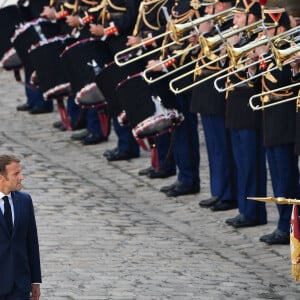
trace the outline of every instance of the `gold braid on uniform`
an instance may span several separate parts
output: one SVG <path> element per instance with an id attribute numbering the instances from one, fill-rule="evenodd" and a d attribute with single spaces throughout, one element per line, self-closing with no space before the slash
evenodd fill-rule
<path id="1" fill-rule="evenodd" d="M 144 23 L 149 29 L 156 31 L 161 27 L 161 24 L 159 18 L 160 12 L 162 8 L 167 2 L 169 0 L 151 0 L 147 2 L 143 1 L 141 2 L 139 8 L 139 12 L 135 26 L 133 32 L 133 36 L 135 36 L 138 34 L 141 21 L 142 19 Z M 155 26 L 148 22 L 147 17 L 148 14 L 152 13 L 154 9 L 157 9 L 157 15 L 156 17 L 158 26 Z M 162 5 L 161 6 L 158 10 L 157 7 L 158 5 Z M 153 4 L 154 4 L 152 8 L 148 7 Z"/>
<path id="2" fill-rule="evenodd" d="M 279 92 L 272 92 L 268 95 L 265 95 L 265 96 L 261 98 L 261 102 L 264 103 L 268 102 L 273 99 L 270 99 L 270 95 L 279 100 L 282 98 L 289 97 L 293 95 L 293 92 L 290 90 L 286 90 L 286 91 L 281 93 Z M 263 77 L 262 80 L 262 90 L 266 92 L 270 92 L 271 91 L 268 87 L 266 83 L 265 77 Z"/>
<path id="3" fill-rule="evenodd" d="M 83 2 L 85 4 L 92 6 L 96 6 L 98 3 L 98 1 L 83 0 L 80 1 Z"/>
<path id="4" fill-rule="evenodd" d="M 210 57 L 205 57 L 204 54 L 203 50 L 201 50 L 198 56 L 198 57 L 202 57 L 200 61 L 202 66 L 208 63 L 209 62 L 205 61 L 205 58 L 209 58 L 211 62 L 212 61 L 216 60 L 218 57 L 217 55 L 213 54 L 210 55 Z M 222 68 L 220 66 L 217 62 L 213 65 L 214 64 L 211 64 L 205 67 L 208 70 L 214 71 L 218 71 Z M 197 68 L 201 68 L 200 67 L 199 61 L 198 61 L 195 66 L 196 69 L 194 75 L 194 78 L 196 78 L 196 76 L 200 76 L 202 74 L 203 70 L 204 69 L 197 70 Z"/>
<path id="5" fill-rule="evenodd" d="M 166 31 L 172 31 L 173 29 L 173 25 L 176 24 L 181 24 L 187 22 L 193 18 L 195 15 L 197 19 L 198 18 L 200 17 L 198 9 L 190 9 L 187 11 L 179 15 L 177 13 L 176 8 L 178 5 L 179 0 L 176 0 L 174 5 L 172 6 L 171 11 L 171 19 L 169 23 L 168 23 L 166 27 Z M 165 58 L 167 55 L 167 47 L 163 47 L 169 42 L 170 37 L 172 41 L 176 42 L 177 45 L 183 45 L 171 34 L 166 34 L 163 41 L 161 46 L 162 50 L 161 59 Z M 193 2 L 191 1 L 190 5 Z"/>
<path id="6" fill-rule="evenodd" d="M 79 8 L 79 0 L 75 0 L 74 4 L 68 3 L 69 2 L 64 2 L 64 6 L 69 9 L 72 10 L 72 15 L 76 14 L 78 12 Z"/>
<path id="7" fill-rule="evenodd" d="M 97 19 L 98 23 L 101 19 L 101 24 L 104 25 L 106 21 L 110 19 L 110 12 L 106 9 L 109 7 L 110 7 L 119 12 L 124 12 L 126 11 L 126 7 L 122 7 L 114 5 L 111 0 L 102 0 L 100 4 L 95 7 L 89 9 L 89 12 L 95 12 L 100 11 L 99 15 L 98 15 Z"/>
<path id="8" fill-rule="evenodd" d="M 161 26 L 159 18 L 160 12 L 161 11 L 163 6 L 167 3 L 168 0 L 154 0 L 144 3 L 145 8 L 142 13 L 142 18 L 145 25 L 149 28 L 153 30 L 158 30 Z M 157 10 L 157 14 L 156 17 L 158 26 L 154 26 L 148 22 L 147 17 L 148 14 L 152 13 L 156 8 Z M 149 7 L 151 4 L 155 4 L 151 8 Z M 160 4 L 160 7 L 157 9 L 157 8 Z"/>
<path id="9" fill-rule="evenodd" d="M 300 88 L 298 92 L 298 97 L 296 101 L 296 111 L 297 113 L 300 107 Z"/>
<path id="10" fill-rule="evenodd" d="M 269 99 L 272 98 L 272 97 L 279 100 L 279 99 L 291 96 L 294 93 L 290 90 L 287 90 L 281 93 L 279 92 L 272 92 L 269 94 L 261 98 L 261 102 L 264 103 L 268 102 L 274 99 Z M 277 79 L 269 72 L 262 77 L 262 91 L 269 92 L 271 91 L 268 86 L 266 82 L 266 80 L 275 84 L 277 83 Z M 274 67 L 274 63 L 271 63 L 268 67 L 269 70 Z M 271 98 L 270 96 L 271 94 Z"/>
<path id="11" fill-rule="evenodd" d="M 234 76 L 238 78 L 239 81 L 245 81 L 247 77 L 246 75 L 243 77 L 237 73 L 235 73 Z M 232 84 L 231 80 L 229 76 L 227 76 L 225 85 L 227 88 Z M 226 90 L 225 98 L 228 99 L 229 93 L 229 91 L 232 91 L 236 88 L 232 87 L 231 88 Z M 251 86 L 248 82 L 249 87 L 251 87 Z"/>
<path id="12" fill-rule="evenodd" d="M 121 11 L 125 12 L 126 11 L 126 7 L 121 7 L 113 4 L 111 0 L 106 0 L 109 6 L 117 11 Z"/>

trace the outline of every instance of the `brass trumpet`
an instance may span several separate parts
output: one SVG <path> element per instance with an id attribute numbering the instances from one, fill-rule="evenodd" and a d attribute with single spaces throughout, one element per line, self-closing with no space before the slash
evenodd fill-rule
<path id="1" fill-rule="evenodd" d="M 263 110 L 267 108 L 275 106 L 288 102 L 295 100 L 300 100 L 300 94 L 299 94 L 296 96 L 294 96 L 280 100 L 270 103 L 264 103 L 264 101 L 260 101 L 262 102 L 262 105 L 254 105 L 253 103 L 254 99 L 258 98 L 262 98 L 261 99 L 270 94 L 279 92 L 284 91 L 298 87 L 300 87 L 300 82 L 299 82 L 292 84 L 276 89 L 251 96 L 249 100 L 249 105 L 253 111 Z"/>
<path id="2" fill-rule="evenodd" d="M 123 50 L 117 53 L 114 57 L 115 63 L 119 66 L 123 66 L 141 59 L 145 58 L 163 50 L 179 44 L 191 38 L 193 34 L 188 35 L 183 37 L 184 33 L 192 30 L 196 27 L 202 23 L 211 21 L 215 19 L 219 22 L 225 19 L 227 15 L 232 15 L 232 8 L 222 12 L 212 15 L 201 17 L 195 20 L 186 23 L 180 24 L 175 24 L 171 23 L 171 29 L 163 33 L 153 37 L 153 41 L 156 41 L 160 39 L 164 38 L 169 35 L 173 37 L 173 41 L 169 43 L 157 48 L 147 52 L 137 55 L 134 51 L 139 52 L 137 51 L 143 47 L 146 43 L 142 42 L 136 45 Z"/>

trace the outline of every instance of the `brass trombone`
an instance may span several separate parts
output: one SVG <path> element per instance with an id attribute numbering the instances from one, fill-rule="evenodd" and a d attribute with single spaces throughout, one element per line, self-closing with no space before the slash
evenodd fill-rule
<path id="1" fill-rule="evenodd" d="M 161 61 L 154 65 L 150 68 L 145 70 L 143 74 L 145 81 L 151 84 L 167 77 L 192 65 L 196 63 L 204 58 L 209 55 L 213 55 L 220 51 L 220 48 L 212 51 L 211 48 L 215 47 L 219 43 L 223 40 L 218 33 L 217 38 L 214 36 L 206 39 L 210 40 L 206 43 L 206 47 L 209 47 L 209 52 L 208 49 L 206 54 L 179 67 L 161 75 L 157 77 L 153 78 L 147 74 L 150 73 L 157 67 L 164 64 L 167 61 L 176 59 L 180 57 L 186 53 L 198 48 L 201 47 L 199 44 L 188 47 L 180 52 Z M 233 14 L 227 14 L 220 17 L 217 21 L 219 27 L 223 23 L 233 18 Z M 231 36 L 236 34 L 236 28 L 231 28 L 222 35 L 225 39 Z M 192 36 L 190 35 L 187 37 L 189 38 Z M 201 36 L 197 37 L 200 38 Z"/>
<path id="2" fill-rule="evenodd" d="M 235 87 L 262 76 L 266 73 L 274 70 L 278 68 L 281 69 L 283 65 L 287 64 L 286 60 L 294 54 L 299 51 L 299 45 L 298 45 L 282 50 L 277 47 L 288 42 L 297 42 L 298 36 L 293 36 L 292 40 L 286 39 L 292 35 L 300 33 L 300 25 L 289 30 L 277 35 L 270 38 L 262 38 L 252 43 L 258 47 L 267 43 L 271 41 L 271 50 L 272 50 L 270 55 L 252 63 L 245 66 L 237 69 L 233 71 L 218 78 L 214 81 L 214 85 L 217 91 L 224 92 L 229 90 Z M 230 85 L 226 87 L 220 87 L 218 83 L 223 81 L 227 77 L 249 68 L 257 65 L 264 61 L 272 58 L 274 57 L 276 62 L 276 66 L 270 70 L 265 71 L 255 75 L 245 80 Z M 234 57 L 235 48 L 231 47 L 228 51 L 232 51 L 233 59 Z M 246 50 L 250 45 L 245 45 Z"/>
<path id="3" fill-rule="evenodd" d="M 193 35 L 191 34 L 183 37 L 183 34 L 188 31 L 192 30 L 202 23 L 211 21 L 215 19 L 219 22 L 232 13 L 233 8 L 231 8 L 222 12 L 211 15 L 206 16 L 181 24 L 173 24 L 171 20 L 170 21 L 171 29 L 163 33 L 153 37 L 153 41 L 156 41 L 169 35 L 173 36 L 173 41 L 169 43 L 157 48 L 147 52 L 137 55 L 138 50 L 144 47 L 144 41 L 138 44 L 123 50 L 115 54 L 114 59 L 115 63 L 119 66 L 123 66 L 141 59 L 145 58 L 172 46 L 177 45 L 189 39 Z M 136 50 L 136 53 L 133 52 Z"/>
<path id="4" fill-rule="evenodd" d="M 300 82 L 299 82 L 292 84 L 272 90 L 251 96 L 249 100 L 249 104 L 252 110 L 255 111 L 262 110 L 270 107 L 275 106 L 288 102 L 295 100 L 300 99 L 300 94 L 296 95 L 298 96 L 294 96 L 284 99 L 280 100 L 270 103 L 264 103 L 263 99 L 262 101 L 262 105 L 254 105 L 253 103 L 254 99 L 258 98 L 262 98 L 261 99 L 270 94 L 280 92 L 286 90 L 292 89 L 298 87 L 300 87 Z"/>
<path id="5" fill-rule="evenodd" d="M 242 47 L 236 48 L 228 44 L 226 45 L 227 53 L 219 57 L 218 58 L 200 66 L 176 78 L 172 79 L 169 83 L 169 88 L 174 94 L 178 94 L 186 91 L 206 81 L 219 76 L 226 72 L 226 73 L 230 70 L 234 68 L 238 64 L 238 60 L 246 53 L 257 46 L 257 42 L 252 42 Z M 230 66 L 212 74 L 208 76 L 201 80 L 193 82 L 193 83 L 184 87 L 180 89 L 173 86 L 177 83 L 177 82 L 194 73 L 206 68 L 211 65 L 228 58 L 232 61 L 231 62 Z M 219 39 L 215 39 L 219 42 L 225 39 L 225 40 L 232 36 L 244 31 L 248 32 L 248 34 L 252 35 L 264 29 L 261 26 L 263 22 L 259 21 L 252 24 L 243 27 L 228 33 L 224 35 L 224 37 L 220 36 Z M 268 42 L 267 38 L 264 43 Z"/>
<path id="6" fill-rule="evenodd" d="M 147 83 L 152 84 L 163 79 L 176 73 L 196 63 L 205 57 L 205 55 L 197 58 L 198 59 L 192 60 L 182 65 L 175 69 L 174 69 L 154 78 L 148 75 L 148 73 L 154 72 L 152 70 L 170 60 L 175 59 L 183 55 L 183 53 L 179 53 L 177 54 L 157 63 L 150 68 L 146 69 L 143 73 L 144 78 Z M 196 45 L 189 48 L 188 47 L 188 51 L 190 51 L 200 46 Z M 210 53 L 213 55 L 220 51 L 220 49 L 217 49 Z"/>

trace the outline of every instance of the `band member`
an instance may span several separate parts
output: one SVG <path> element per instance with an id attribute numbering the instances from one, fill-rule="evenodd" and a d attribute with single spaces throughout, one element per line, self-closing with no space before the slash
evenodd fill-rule
<path id="1" fill-rule="evenodd" d="M 274 197 L 299 198 L 299 180 L 298 157 L 295 152 L 295 125 L 296 121 L 295 110 L 295 102 L 291 101 L 263 109 L 263 127 L 264 141 L 273 190 Z M 248 69 L 251 76 L 258 72 L 263 72 L 261 77 L 255 81 L 261 80 L 261 84 L 254 81 L 255 85 L 262 85 L 262 92 L 270 92 L 261 97 L 262 107 L 266 104 L 275 103 L 291 97 L 294 92 L 290 89 L 284 89 L 283 91 L 273 92 L 271 91 L 290 84 L 290 79 L 292 75 L 290 65 L 283 66 L 282 70 L 276 67 L 276 56 L 268 59 L 272 52 L 268 43 L 256 48 L 251 55 L 251 59 L 255 61 L 259 59 L 260 63 Z M 290 240 L 290 222 L 292 209 L 292 205 L 287 205 L 277 204 L 279 216 L 277 227 L 273 233 L 261 236 L 260 241 L 270 244 L 289 244 Z M 283 8 L 272 8 L 263 10 L 265 18 L 264 23 L 267 26 L 269 38 L 281 34 L 285 31 L 290 29 L 290 20 L 288 15 Z M 286 41 L 284 47 L 289 47 L 289 43 Z"/>
<path id="2" fill-rule="evenodd" d="M 299 86 L 295 86 L 294 93 L 299 96 L 299 97 L 296 101 L 296 130 L 295 147 L 295 151 L 297 155 L 300 155 L 300 89 L 299 90 L 300 83 L 300 57 L 296 56 L 294 60 L 291 64 L 292 72 L 293 76 L 292 77 L 292 83 L 296 84 L 298 82 Z"/>
<path id="3" fill-rule="evenodd" d="M 138 12 L 139 1 L 133 0 L 109 0 L 105 1 L 101 1 L 99 5 L 98 16 L 94 23 L 90 25 L 90 33 L 94 36 L 100 37 L 107 45 L 112 57 L 118 52 L 125 48 L 127 41 L 127 36 L 130 35 L 133 29 Z M 118 138 L 118 143 L 116 148 L 103 152 L 108 161 L 112 161 L 125 160 L 139 157 L 140 153 L 139 146 L 135 140 L 129 127 L 120 125 L 117 119 L 117 116 L 113 116 L 112 119 L 115 132 Z"/>
<path id="4" fill-rule="evenodd" d="M 214 77 L 200 84 L 193 89 L 193 94 L 191 106 L 191 111 L 195 113 L 200 113 L 206 144 L 209 163 L 211 198 L 199 202 L 200 207 L 210 207 L 214 211 L 227 210 L 237 207 L 237 203 L 234 197 L 233 184 L 232 156 L 230 146 L 230 139 L 228 130 L 225 129 L 225 97 L 223 93 L 218 93 L 214 87 Z M 216 58 L 218 54 L 216 51 L 212 57 L 206 57 L 203 49 L 199 52 L 199 57 L 204 57 L 197 63 L 197 67 L 210 63 L 207 67 L 200 69 L 196 74 L 195 81 L 200 80 L 222 69 L 218 62 L 211 64 L 210 62 Z M 207 15 L 212 15 L 229 10 L 232 6 L 232 0 L 206 0 L 205 11 Z M 206 37 L 212 36 L 217 34 L 213 22 L 205 22 L 199 25 L 199 31 Z M 228 21 L 225 16 L 225 21 L 219 27 L 221 32 L 226 30 L 233 26 L 231 17 Z M 232 12 L 227 15 L 233 15 Z M 212 51 L 217 49 L 218 45 Z"/>
<path id="5" fill-rule="evenodd" d="M 30 114 L 36 114 L 49 113 L 53 111 L 53 101 L 45 101 L 42 94 L 41 90 L 31 85 L 30 82 L 31 73 L 25 69 L 25 92 L 27 100 L 24 104 L 17 106 L 17 111 L 29 111 Z M 23 14 L 25 21 L 30 21 L 38 18 L 42 10 L 44 5 L 48 5 L 46 0 L 40 1 L 34 0 L 29 1 L 22 1 L 18 4 Z"/>
<path id="6" fill-rule="evenodd" d="M 199 144 L 199 138 L 197 128 L 197 115 L 190 112 L 191 93 L 185 93 L 176 96 L 176 107 L 184 116 L 184 120 L 181 125 L 175 128 L 173 149 L 175 161 L 178 169 L 177 181 L 170 185 L 162 187 L 160 191 L 164 193 L 169 197 L 173 197 L 190 194 L 194 194 L 200 192 L 199 163 L 200 165 Z M 172 20 L 176 23 L 182 23 L 186 22 L 192 18 L 200 18 L 199 7 L 196 2 L 189 2 L 175 1 L 174 5 L 172 8 Z M 185 52 L 188 55 L 184 55 L 177 61 L 169 60 L 171 61 L 159 65 L 152 70 L 160 72 L 163 70 L 168 71 L 165 69 L 176 67 L 178 65 L 185 63 L 192 58 L 189 53 Z M 189 46 L 190 45 L 186 43 L 182 45 L 177 45 L 177 48 L 169 49 L 164 49 L 162 55 L 162 59 L 164 59 Z M 151 59 L 148 63 L 147 68 L 153 68 L 159 62 Z"/>
<path id="7" fill-rule="evenodd" d="M 81 103 L 77 104 L 75 102 L 75 95 L 71 95 L 68 100 L 67 109 L 72 129 L 78 129 L 85 125 L 86 130 L 77 134 L 72 134 L 71 139 L 80 140 L 83 145 L 88 145 L 97 144 L 107 140 L 107 136 L 102 127 L 109 127 L 110 123 L 106 111 L 96 105 L 85 105 Z M 98 2 L 80 1 L 81 2 L 76 1 L 72 4 L 67 2 L 59 6 L 59 10 L 53 14 L 53 8 L 49 12 L 49 7 L 45 7 L 42 15 L 48 16 L 59 20 L 64 19 L 69 28 L 62 27 L 64 31 L 71 32 L 74 37 L 79 41 L 90 38 L 92 36 L 89 30 L 90 29 L 89 24 L 97 17 L 98 13 L 90 13 L 90 10 L 96 6 Z M 110 57 L 103 41 L 103 52 L 101 64 L 103 65 L 109 61 Z M 60 129 L 64 129 L 62 124 L 56 122 L 52 125 Z M 106 116 L 102 122 L 99 116 L 100 115 Z M 67 72 L 73 72 L 67 67 Z M 75 60 L 73 64 L 77 64 Z"/>
<path id="8" fill-rule="evenodd" d="M 248 101 L 251 95 L 255 93 L 254 89 L 245 82 L 229 90 L 226 96 L 226 127 L 230 132 L 231 143 L 236 173 L 237 196 L 239 213 L 236 217 L 227 219 L 226 223 L 236 228 L 262 225 L 267 223 L 267 217 L 265 204 L 254 201 L 247 200 L 247 197 L 253 195 L 265 196 L 266 192 L 266 168 L 265 151 L 262 143 L 261 114 L 257 112 L 253 112 L 249 106 Z M 257 21 L 262 18 L 261 7 L 257 1 L 238 0 L 236 3 L 233 23 L 240 28 Z M 247 73 L 245 68 L 242 71 L 228 76 L 226 82 L 227 87 L 231 85 L 247 78 Z M 245 39 L 239 36 L 235 36 L 227 41 L 236 47 L 238 47 L 245 44 Z M 258 34 L 253 34 L 249 39 L 255 39 Z M 244 56 L 239 61 L 239 67 L 241 66 Z M 250 40 L 246 40 L 247 44 Z"/>
<path id="9" fill-rule="evenodd" d="M 142 68 L 138 71 L 143 71 L 147 63 L 147 59 L 154 59 L 159 57 L 161 44 L 163 39 L 155 37 L 162 36 L 166 29 L 167 18 L 165 14 L 169 13 L 171 4 L 174 1 L 162 0 L 147 1 L 143 0 L 140 5 L 139 12 L 132 35 L 128 36 L 126 46 L 135 47 L 130 54 L 134 56 L 148 53 L 145 57 L 138 60 Z M 176 169 L 175 162 L 173 157 L 171 141 L 171 134 L 168 132 L 161 135 L 148 139 L 151 149 L 151 166 L 139 171 L 139 175 L 146 175 L 150 178 L 165 178 L 176 174 Z M 127 113 L 130 109 L 135 112 L 137 107 L 142 106 L 143 99 L 129 96 L 124 108 Z M 149 89 L 152 96 L 160 96 L 154 85 L 145 85 L 141 81 L 141 77 L 137 77 L 132 74 L 127 74 L 134 76 L 126 78 L 126 81 L 136 81 L 137 85 L 140 81 L 144 88 L 145 89 Z M 164 83 L 158 82 L 160 89 L 165 89 L 164 94 L 161 98 L 163 104 L 167 100 L 164 98 L 168 97 L 167 102 L 172 102 L 174 98 L 174 96 L 171 92 L 167 93 L 167 85 Z M 131 95 L 133 91 L 126 91 L 123 86 L 122 92 Z M 121 67 L 121 69 L 126 69 L 126 67 Z M 132 62 L 130 65 L 134 64 L 136 62 Z M 121 98 L 119 102 L 123 102 Z M 140 45 L 140 47 L 135 48 Z"/>

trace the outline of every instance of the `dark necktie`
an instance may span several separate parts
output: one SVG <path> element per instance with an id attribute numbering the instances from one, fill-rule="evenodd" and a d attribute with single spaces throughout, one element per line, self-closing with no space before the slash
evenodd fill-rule
<path id="1" fill-rule="evenodd" d="M 8 196 L 5 196 L 1 198 L 4 200 L 4 217 L 6 221 L 8 229 L 10 234 L 12 233 L 13 225 L 12 218 L 12 214 L 11 207 L 9 201 Z"/>

